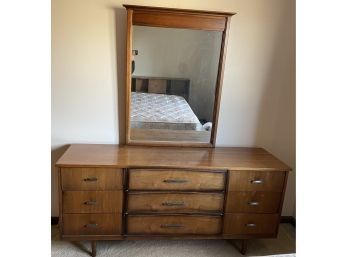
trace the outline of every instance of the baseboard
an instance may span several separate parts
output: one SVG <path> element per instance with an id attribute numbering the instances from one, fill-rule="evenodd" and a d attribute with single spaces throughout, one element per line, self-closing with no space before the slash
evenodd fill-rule
<path id="1" fill-rule="evenodd" d="M 280 222 L 283 223 L 288 223 L 294 226 L 295 228 L 296 226 L 296 219 L 294 217 L 290 216 L 281 216 Z M 57 225 L 59 221 L 59 217 L 51 217 L 51 225 Z"/>
<path id="2" fill-rule="evenodd" d="M 288 223 L 294 226 L 295 228 L 296 226 L 296 219 L 292 216 L 281 216 L 280 222 L 283 223 Z"/>
<path id="3" fill-rule="evenodd" d="M 59 217 L 51 217 L 51 225 L 57 225 L 59 221 Z"/>

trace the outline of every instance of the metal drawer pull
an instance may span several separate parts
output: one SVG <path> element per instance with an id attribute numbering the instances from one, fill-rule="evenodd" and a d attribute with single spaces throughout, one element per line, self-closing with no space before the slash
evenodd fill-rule
<path id="1" fill-rule="evenodd" d="M 165 206 L 184 206 L 184 202 L 180 201 L 182 202 L 177 201 L 179 202 L 163 202 L 162 205 Z"/>
<path id="2" fill-rule="evenodd" d="M 94 223 L 89 223 L 91 224 L 86 224 L 85 227 L 90 228 L 97 228 L 98 226 L 98 224 Z"/>
<path id="3" fill-rule="evenodd" d="M 160 227 L 163 228 L 180 228 L 185 227 L 181 224 L 161 224 Z"/>
<path id="4" fill-rule="evenodd" d="M 256 227 L 256 224 L 252 223 L 248 223 L 247 225 L 246 223 L 246 227 Z"/>
<path id="5" fill-rule="evenodd" d="M 251 183 L 254 184 L 262 184 L 263 182 L 263 180 L 259 179 L 255 179 L 257 180 L 252 180 Z"/>
<path id="6" fill-rule="evenodd" d="M 89 178 L 85 178 L 84 181 L 89 182 L 97 181 L 97 178 L 95 177 L 87 177 Z"/>
<path id="7" fill-rule="evenodd" d="M 84 202 L 85 205 L 96 205 L 97 204 L 96 200 L 92 200 Z"/>
<path id="8" fill-rule="evenodd" d="M 188 181 L 189 180 L 179 179 L 166 179 L 162 181 L 165 183 L 187 183 Z"/>
<path id="9" fill-rule="evenodd" d="M 258 206 L 259 204 L 259 202 L 248 202 L 248 205 L 254 206 Z"/>

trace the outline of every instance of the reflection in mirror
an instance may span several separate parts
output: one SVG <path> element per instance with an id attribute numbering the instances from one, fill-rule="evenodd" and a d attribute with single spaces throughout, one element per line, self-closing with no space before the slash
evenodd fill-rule
<path id="1" fill-rule="evenodd" d="M 222 32 L 186 29 L 166 28 L 139 26 L 133 26 L 133 48 L 131 96 L 130 131 L 130 139 L 135 141 L 178 142 L 208 143 L 210 142 L 213 123 L 215 92 L 221 46 Z"/>

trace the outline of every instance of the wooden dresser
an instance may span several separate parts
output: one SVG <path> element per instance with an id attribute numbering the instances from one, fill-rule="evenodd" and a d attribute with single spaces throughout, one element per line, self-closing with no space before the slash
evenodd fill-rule
<path id="1" fill-rule="evenodd" d="M 246 239 L 265 237 L 276 237 L 279 223 L 289 167 L 263 149 L 259 148 L 192 148 L 98 145 L 71 145 L 56 164 L 59 168 L 60 212 L 60 230 L 62 239 L 74 241 L 83 240 L 92 240 L 92 256 L 96 255 L 96 240 L 121 240 L 167 238 L 241 239 L 241 252 L 246 253 Z"/>

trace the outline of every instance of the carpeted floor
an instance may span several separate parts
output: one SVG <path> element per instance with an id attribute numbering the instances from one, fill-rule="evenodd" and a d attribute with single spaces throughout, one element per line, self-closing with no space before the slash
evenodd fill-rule
<path id="1" fill-rule="evenodd" d="M 102 241 L 97 243 L 97 257 L 238 257 L 242 256 L 231 243 L 225 240 L 148 240 L 143 241 Z M 260 239 L 250 240 L 248 247 L 248 251 L 247 256 L 262 256 L 280 254 L 284 254 L 279 256 L 296 256 L 294 255 L 284 255 L 291 253 L 295 253 L 295 230 L 293 226 L 289 224 L 280 224 L 278 239 Z M 51 247 L 52 257 L 86 257 L 90 256 L 90 242 L 68 242 L 59 240 L 59 232 L 57 226 L 52 226 L 52 243 Z"/>

